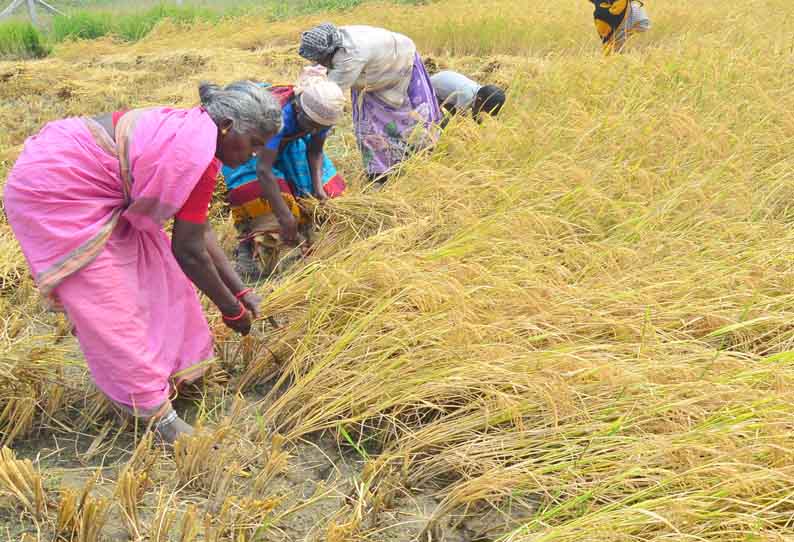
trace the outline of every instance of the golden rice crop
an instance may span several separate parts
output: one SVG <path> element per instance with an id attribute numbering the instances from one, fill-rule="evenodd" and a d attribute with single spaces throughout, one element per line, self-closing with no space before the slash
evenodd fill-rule
<path id="1" fill-rule="evenodd" d="M 121 461 L 121 476 L 104 475 L 88 490 L 62 492 L 59 507 L 40 512 L 32 492 L 22 491 L 44 529 L 74 540 L 95 540 L 116 521 L 151 539 L 211 540 L 313 535 L 333 540 L 453 539 L 514 541 L 787 540 L 794 537 L 792 514 L 794 367 L 794 236 L 790 231 L 794 190 L 794 74 L 790 24 L 794 6 L 786 0 L 647 4 L 655 28 L 618 56 L 602 57 L 586 2 L 526 7 L 510 0 L 439 2 L 421 6 L 367 4 L 348 12 L 273 23 L 252 18 L 184 29 L 163 24 L 140 43 L 121 45 L 109 39 L 62 44 L 44 61 L 0 63 L 0 174 L 6 171 L 27 136 L 48 119 L 139 105 L 195 105 L 197 81 L 242 78 L 291 82 L 303 62 L 295 55 L 299 30 L 324 19 L 382 25 L 410 34 L 434 69 L 452 68 L 509 88 L 509 103 L 498 121 L 453 120 L 434 154 L 411 159 L 382 191 L 366 191 L 348 120 L 329 139 L 330 154 L 352 186 L 345 199 L 306 203 L 318 227 L 312 256 L 275 281 L 260 285 L 265 319 L 244 342 L 223 331 L 212 308 L 207 309 L 219 336 L 219 366 L 203 389 L 196 417 L 220 428 L 179 443 L 171 456 L 126 441 L 127 451 L 104 445 L 105 407 L 88 388 L 73 339 L 37 305 L 26 267 L 6 222 L 0 222 L 0 304 L 4 320 L 0 364 L 0 432 L 4 443 L 22 444 L 17 463 L 38 447 L 65 458 L 42 434 L 90 450 L 91 468 Z M 231 249 L 234 232 L 221 204 L 212 215 Z M 418 520 L 406 514 L 419 501 L 431 503 Z"/>

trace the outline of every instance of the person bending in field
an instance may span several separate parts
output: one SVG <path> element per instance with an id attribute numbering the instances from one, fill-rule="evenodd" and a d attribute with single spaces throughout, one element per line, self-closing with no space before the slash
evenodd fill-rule
<path id="1" fill-rule="evenodd" d="M 415 152 L 433 147 L 437 142 L 440 131 L 441 112 L 432 89 L 429 76 L 412 40 L 406 36 L 380 28 L 365 26 L 351 26 L 337 27 L 328 22 L 302 33 L 299 53 L 303 58 L 322 65 L 329 69 L 328 77 L 345 91 L 351 89 L 353 125 L 366 170 L 371 180 L 382 183 L 406 157 Z"/>
<path id="2" fill-rule="evenodd" d="M 439 104 L 449 115 L 462 114 L 471 114 L 475 120 L 480 121 L 483 113 L 493 116 L 498 116 L 505 102 L 505 92 L 500 88 L 493 85 L 482 85 L 459 73 L 452 71 L 442 71 L 432 76 L 431 81 Z"/>
<path id="3" fill-rule="evenodd" d="M 648 31 L 652 25 L 642 2 L 638 0 L 589 0 L 595 5 L 594 18 L 597 31 L 602 40 L 605 53 L 620 52 L 623 48 L 629 36 L 634 33 Z"/>
<path id="4" fill-rule="evenodd" d="M 340 119 L 344 109 L 345 97 L 338 85 L 327 79 L 324 67 L 306 68 L 295 86 L 271 86 L 266 89 L 280 102 L 283 128 L 267 144 L 264 150 L 255 157 L 238 167 L 224 166 L 223 173 L 228 191 L 227 195 L 241 240 L 237 250 L 237 271 L 248 280 L 266 278 L 277 270 L 281 270 L 300 253 L 292 246 L 298 239 L 297 226 L 309 226 L 297 199 L 304 197 L 312 197 L 323 200 L 341 195 L 345 189 L 345 182 L 324 152 L 324 147 L 328 133 Z"/>
<path id="5" fill-rule="evenodd" d="M 219 310 L 227 327 L 243 335 L 249 332 L 261 299 L 241 283 L 207 222 L 208 210 L 221 162 L 233 166 L 244 163 L 281 129 L 280 109 L 274 97 L 253 83 L 244 80 L 223 88 L 203 83 L 199 89 L 201 108 L 152 107 L 90 117 L 72 118 L 48 123 L 37 135 L 28 139 L 8 178 L 4 193 L 5 213 L 28 263 L 39 290 L 52 307 L 66 310 L 96 386 L 113 402 L 127 412 L 152 422 L 156 434 L 168 444 L 194 429 L 175 413 L 169 398 L 177 386 L 200 377 L 214 356 L 212 335 L 195 288 L 201 290 Z M 172 238 L 165 234 L 164 225 L 173 218 Z"/>

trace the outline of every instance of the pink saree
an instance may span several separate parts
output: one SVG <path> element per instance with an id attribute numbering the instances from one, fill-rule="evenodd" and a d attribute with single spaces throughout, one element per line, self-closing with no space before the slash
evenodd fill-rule
<path id="1" fill-rule="evenodd" d="M 78 340 L 96 384 L 110 399 L 141 412 L 152 411 L 167 401 L 173 383 L 198 377 L 213 354 L 212 337 L 195 289 L 176 262 L 162 225 L 180 209 L 214 157 L 217 134 L 215 123 L 199 108 L 187 110 L 156 108 L 130 111 L 121 118 L 116 128 L 116 142 L 92 119 L 74 118 L 48 123 L 38 135 L 29 138 L 7 181 L 4 198 L 6 213 L 43 297 L 63 308 L 76 328 Z"/>

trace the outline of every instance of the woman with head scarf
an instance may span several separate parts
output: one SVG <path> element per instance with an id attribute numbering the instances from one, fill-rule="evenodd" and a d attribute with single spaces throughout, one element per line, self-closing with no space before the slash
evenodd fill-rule
<path id="1" fill-rule="evenodd" d="M 597 31 L 602 40 L 604 47 L 604 51 L 608 54 L 621 51 L 630 35 L 636 32 L 647 32 L 650 28 L 651 24 L 643 3 L 639 0 L 589 0 L 595 5 L 594 18 Z"/>
<path id="2" fill-rule="evenodd" d="M 64 309 L 70 319 L 96 385 L 107 397 L 127 411 L 153 422 L 158 435 L 169 443 L 193 429 L 174 412 L 169 396 L 178 384 L 200 377 L 213 355 L 213 339 L 194 287 L 202 291 L 218 308 L 227 327 L 247 335 L 261 299 L 244 286 L 223 253 L 207 221 L 208 208 L 221 163 L 241 165 L 282 127 L 277 102 L 254 83 L 243 81 L 224 88 L 204 83 L 199 90 L 202 106 L 188 109 L 157 107 L 51 122 L 27 141 L 8 178 L 4 194 L 5 211 L 42 295 L 55 307 Z M 173 217 L 173 232 L 170 240 L 162 227 Z"/>
<path id="3" fill-rule="evenodd" d="M 372 180 L 384 180 L 393 169 L 412 152 L 431 147 L 437 142 L 441 113 L 426 70 L 412 40 L 406 36 L 383 29 L 367 26 L 351 26 L 337 27 L 329 23 L 324 23 L 302 34 L 299 53 L 302 57 L 329 68 L 328 77 L 344 90 L 351 89 L 354 130 L 367 172 Z"/>
<path id="4" fill-rule="evenodd" d="M 282 128 L 256 157 L 236 168 L 224 167 L 223 172 L 228 191 L 228 198 L 241 239 L 237 254 L 237 271 L 251 280 L 267 277 L 278 268 L 283 269 L 285 254 L 298 255 L 295 249 L 286 247 L 299 240 L 298 227 L 308 225 L 297 199 L 304 197 L 313 197 L 323 200 L 341 195 L 346 184 L 324 152 L 327 135 L 343 114 L 345 99 L 339 86 L 328 80 L 323 67 L 306 68 L 295 86 L 272 86 L 267 89 L 281 103 Z"/>

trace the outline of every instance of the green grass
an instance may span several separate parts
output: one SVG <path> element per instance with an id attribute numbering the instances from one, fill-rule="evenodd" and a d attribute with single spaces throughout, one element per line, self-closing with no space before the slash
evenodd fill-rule
<path id="1" fill-rule="evenodd" d="M 114 25 L 111 13 L 84 11 L 80 11 L 64 16 L 57 16 L 53 19 L 51 37 L 57 42 L 63 41 L 67 39 L 95 39 L 106 35 L 112 32 Z"/>
<path id="2" fill-rule="evenodd" d="M 65 15 L 54 16 L 52 28 L 52 38 L 57 42 L 69 39 L 94 39 L 108 35 L 113 35 L 125 41 L 135 41 L 145 37 L 161 20 L 168 19 L 180 24 L 190 24 L 200 20 L 205 21 L 217 19 L 219 14 L 209 9 L 196 7 L 182 7 L 164 4 L 160 4 L 141 12 L 134 12 L 123 14 L 114 14 L 108 11 L 99 11 L 81 10 Z"/>
<path id="3" fill-rule="evenodd" d="M 11 21 L 0 24 L 0 58 L 12 57 L 15 58 L 38 58 L 46 56 L 49 52 L 49 48 L 43 35 L 28 22 Z"/>
<path id="4" fill-rule="evenodd" d="M 48 54 L 52 44 L 70 40 L 87 40 L 110 36 L 129 42 L 140 40 L 152 31 L 157 24 L 166 19 L 181 25 L 238 17 L 250 16 L 265 17 L 271 20 L 281 20 L 323 11 L 340 11 L 354 8 L 367 0 L 296 0 L 287 2 L 279 0 L 232 2 L 225 0 L 202 0 L 183 6 L 145 1 L 133 4 L 109 0 L 95 0 L 87 3 L 73 4 L 75 9 L 68 10 L 69 3 L 60 6 L 69 11 L 64 15 L 56 15 L 49 22 L 49 30 L 43 32 L 24 22 L 11 22 L 0 25 L 0 57 L 13 58 L 39 58 Z M 425 4 L 428 0 L 393 0 L 399 4 Z"/>
<path id="5" fill-rule="evenodd" d="M 318 12 L 349 9 L 362 4 L 364 0 L 302 0 L 304 1 L 286 2 L 273 2 L 268 11 L 273 18 L 281 19 Z"/>

